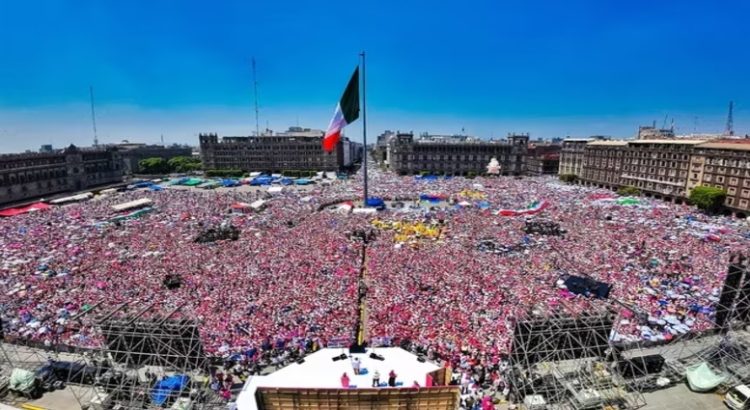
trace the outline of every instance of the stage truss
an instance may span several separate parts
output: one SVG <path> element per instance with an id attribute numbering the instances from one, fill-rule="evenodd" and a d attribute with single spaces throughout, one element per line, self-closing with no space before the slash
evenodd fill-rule
<path id="1" fill-rule="evenodd" d="M 647 404 L 641 392 L 633 388 L 620 376 L 610 338 L 617 317 L 603 301 L 591 300 L 591 307 L 584 313 L 576 314 L 564 304 L 560 312 L 550 313 L 537 310 L 516 321 L 510 358 L 511 391 L 516 402 L 531 408 L 570 409 L 584 409 L 612 407 L 622 409 L 637 409 Z"/>

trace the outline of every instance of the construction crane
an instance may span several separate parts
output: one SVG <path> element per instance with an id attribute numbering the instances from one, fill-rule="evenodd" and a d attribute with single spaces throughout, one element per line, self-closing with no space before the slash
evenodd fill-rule
<path id="1" fill-rule="evenodd" d="M 734 135 L 733 120 L 733 101 L 729 102 L 728 114 L 726 124 L 725 135 L 732 136 Z"/>

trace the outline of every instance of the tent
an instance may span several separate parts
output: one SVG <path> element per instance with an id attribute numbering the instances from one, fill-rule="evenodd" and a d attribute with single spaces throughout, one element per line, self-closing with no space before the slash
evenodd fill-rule
<path id="1" fill-rule="evenodd" d="M 367 198 L 365 205 L 368 207 L 377 208 L 375 209 L 381 210 L 385 209 L 385 203 L 383 199 L 382 198 L 374 197 L 369 197 L 371 198 Z"/>
<path id="2" fill-rule="evenodd" d="M 182 182 L 181 185 L 190 186 L 195 186 L 200 185 L 203 181 L 202 179 L 198 178 L 188 178 L 188 179 Z"/>
<path id="3" fill-rule="evenodd" d="M 152 211 L 154 209 L 150 207 L 144 207 L 146 208 L 139 209 L 123 215 L 119 215 L 111 219 L 112 222 L 120 221 L 128 219 L 138 218 Z"/>
<path id="4" fill-rule="evenodd" d="M 271 187 L 269 187 L 267 191 L 270 193 L 278 193 L 283 191 L 283 187 L 273 186 Z"/>
<path id="5" fill-rule="evenodd" d="M 267 201 L 260 199 L 259 199 L 250 204 L 249 205 L 250 208 L 256 211 L 259 211 L 265 208 L 265 205 Z"/>
<path id="6" fill-rule="evenodd" d="M 140 208 L 148 206 L 152 204 L 152 200 L 148 198 L 142 198 L 137 200 L 131 201 L 124 203 L 111 206 L 113 210 L 117 212 Z"/>
<path id="7" fill-rule="evenodd" d="M 692 391 L 699 392 L 707 392 L 715 388 L 728 378 L 724 375 L 716 374 L 708 365 L 705 361 L 698 364 L 690 366 L 686 369 L 686 374 L 689 386 Z"/>
<path id="8" fill-rule="evenodd" d="M 311 183 L 312 182 L 308 179 L 304 178 L 300 178 L 295 181 L 296 186 L 297 185 L 307 185 Z"/>
<path id="9" fill-rule="evenodd" d="M 92 198 L 94 195 L 90 192 L 80 194 L 61 198 L 60 198 L 49 201 L 50 203 L 55 205 L 86 200 Z"/>
<path id="10" fill-rule="evenodd" d="M 420 200 L 422 201 L 437 202 L 442 201 L 447 199 L 447 195 L 443 194 L 421 194 L 420 196 Z"/>
<path id="11" fill-rule="evenodd" d="M 31 212 L 43 210 L 47 210 L 51 208 L 50 206 L 42 202 L 38 202 L 33 204 L 22 207 L 11 208 L 0 210 L 0 217 L 10 217 Z"/>
<path id="12" fill-rule="evenodd" d="M 168 401 L 171 396 L 176 396 L 188 386 L 190 379 L 187 375 L 176 375 L 167 377 L 162 380 L 157 382 L 152 389 L 151 394 L 151 402 L 157 406 L 162 406 Z"/>
<path id="13" fill-rule="evenodd" d="M 228 178 L 227 179 L 223 179 L 221 180 L 221 184 L 225 187 L 236 187 L 241 185 L 240 181 L 236 179 Z"/>
<path id="14" fill-rule="evenodd" d="M 272 182 L 272 177 L 268 176 L 264 176 L 262 175 L 256 177 L 251 180 L 250 184 L 251 186 L 270 185 Z"/>
<path id="15" fill-rule="evenodd" d="M 285 186 L 291 185 L 295 182 L 290 178 L 288 178 L 284 177 L 286 178 L 281 178 L 280 183 L 283 185 L 287 185 Z"/>
<path id="16" fill-rule="evenodd" d="M 30 371 L 18 368 L 13 369 L 10 377 L 9 386 L 11 390 L 23 392 L 27 392 L 33 389 L 35 380 L 35 374 Z"/>
<path id="17" fill-rule="evenodd" d="M 154 184 L 154 185 L 149 186 L 149 189 L 152 191 L 162 191 L 165 189 L 162 186 Z"/>

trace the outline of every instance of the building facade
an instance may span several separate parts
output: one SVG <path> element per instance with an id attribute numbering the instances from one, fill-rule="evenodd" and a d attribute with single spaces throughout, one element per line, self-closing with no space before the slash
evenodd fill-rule
<path id="1" fill-rule="evenodd" d="M 116 148 L 89 148 L 81 149 L 72 145 L 66 149 L 50 152 L 0 155 L 0 204 L 9 204 L 61 193 L 89 189 L 93 187 L 122 182 L 123 174 L 122 158 Z"/>
<path id="2" fill-rule="evenodd" d="M 622 185 L 633 186 L 638 188 L 643 192 L 659 198 L 683 198 L 687 196 L 686 190 L 691 157 L 694 146 L 703 142 L 702 140 L 629 140 L 623 163 Z"/>
<path id="3" fill-rule="evenodd" d="M 149 158 L 162 158 L 166 160 L 181 156 L 192 157 L 192 150 L 189 146 L 173 145 L 169 146 L 140 144 L 134 143 L 121 143 L 116 146 L 120 152 L 123 160 L 124 174 L 134 174 L 140 172 L 139 162 L 144 159 Z"/>
<path id="4" fill-rule="evenodd" d="M 475 138 L 463 136 L 429 136 L 423 135 L 417 138 L 411 133 L 399 133 L 389 139 L 387 150 L 387 167 L 394 172 L 401 174 L 417 174 L 423 172 L 452 175 L 483 174 L 486 170 L 487 165 L 493 157 L 497 159 L 501 166 L 501 174 L 506 175 L 519 175 L 525 172 L 525 164 L 528 148 L 529 134 L 509 134 L 506 141 L 485 141 Z"/>
<path id="5" fill-rule="evenodd" d="M 579 178 L 583 181 L 606 188 L 615 189 L 620 187 L 622 183 L 622 174 L 624 157 L 628 147 L 628 141 L 603 141 L 592 141 L 585 145 L 582 173 Z"/>
<path id="6" fill-rule="evenodd" d="M 562 143 L 559 162 L 559 175 L 574 175 L 580 177 L 582 173 L 584 157 L 584 151 L 587 143 L 594 140 L 592 139 L 565 139 Z"/>
<path id="7" fill-rule="evenodd" d="M 526 161 L 526 174 L 531 175 L 544 175 L 557 174 L 559 169 L 561 145 L 553 143 L 538 141 L 529 145 Z"/>
<path id="8" fill-rule="evenodd" d="M 712 186 L 724 189 L 727 193 L 725 205 L 746 215 L 750 209 L 750 139 L 734 139 L 728 140 L 709 141 L 695 146 L 691 158 L 687 189 L 688 195 L 696 186 Z"/>
<path id="9" fill-rule="evenodd" d="M 199 134 L 201 157 L 205 169 L 236 169 L 244 171 L 256 171 L 279 172 L 289 170 L 338 171 L 362 159 L 362 144 L 352 142 L 343 136 L 333 153 L 324 152 L 322 148 L 323 131 L 292 127 L 288 131 L 275 134 L 271 132 L 260 136 L 238 137 L 224 137 L 220 139 L 216 134 Z"/>

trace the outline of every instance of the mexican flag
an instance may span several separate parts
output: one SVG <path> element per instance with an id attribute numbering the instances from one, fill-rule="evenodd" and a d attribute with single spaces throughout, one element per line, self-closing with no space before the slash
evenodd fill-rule
<path id="1" fill-rule="evenodd" d="M 359 116 L 359 67 L 357 67 L 354 72 L 339 102 L 323 139 L 323 147 L 324 151 L 332 153 L 340 139 L 342 129 L 356 120 Z"/>

